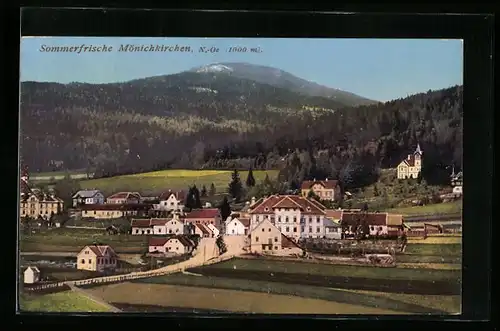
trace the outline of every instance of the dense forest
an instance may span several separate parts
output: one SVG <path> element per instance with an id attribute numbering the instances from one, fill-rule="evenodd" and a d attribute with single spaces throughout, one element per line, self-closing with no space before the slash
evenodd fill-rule
<path id="1" fill-rule="evenodd" d="M 462 161 L 462 131 L 463 125 L 462 86 L 424 93 L 388 102 L 356 107 L 351 107 L 329 98 L 302 95 L 293 91 L 249 80 L 211 73 L 184 73 L 114 84 L 67 84 L 24 82 L 21 87 L 21 157 L 32 172 L 84 168 L 94 171 L 97 177 L 170 168 L 203 168 L 280 169 L 281 180 L 292 184 L 311 177 L 343 178 L 347 186 L 360 186 L 377 179 L 378 169 L 396 166 L 419 142 L 424 152 L 423 174 L 428 181 L 438 183 L 448 179 L 450 165 L 460 168 Z"/>

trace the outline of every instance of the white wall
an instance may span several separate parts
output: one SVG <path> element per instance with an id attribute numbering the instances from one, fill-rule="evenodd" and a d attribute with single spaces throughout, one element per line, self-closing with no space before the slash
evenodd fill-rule
<path id="1" fill-rule="evenodd" d="M 234 219 L 232 220 L 226 224 L 226 234 L 229 235 L 244 235 L 245 233 L 245 227 L 241 222 L 236 219 Z"/>
<path id="2" fill-rule="evenodd" d="M 184 234 L 184 223 L 183 223 L 180 221 L 175 219 L 171 219 L 173 220 L 168 221 L 166 225 L 166 233 L 169 234 Z"/>

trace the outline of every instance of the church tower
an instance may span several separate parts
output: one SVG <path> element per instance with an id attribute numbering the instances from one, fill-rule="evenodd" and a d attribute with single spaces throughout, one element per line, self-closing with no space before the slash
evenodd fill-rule
<path id="1" fill-rule="evenodd" d="M 423 153 L 422 149 L 421 149 L 419 144 L 418 143 L 415 152 L 414 151 L 415 164 L 416 167 L 421 167 L 422 165 L 422 157 Z"/>

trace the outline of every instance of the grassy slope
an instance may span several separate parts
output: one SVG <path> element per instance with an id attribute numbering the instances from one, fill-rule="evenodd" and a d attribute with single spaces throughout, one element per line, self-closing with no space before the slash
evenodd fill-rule
<path id="1" fill-rule="evenodd" d="M 327 290 L 321 287 L 280 283 L 278 282 L 252 281 L 219 277 L 201 277 L 178 274 L 171 275 L 137 280 L 133 283 L 144 284 L 161 284 L 180 285 L 192 287 L 197 287 L 227 289 L 242 291 L 260 292 L 318 299 L 328 301 L 339 303 L 396 311 L 408 313 L 436 313 L 437 311 L 433 309 L 429 309 L 423 299 L 420 303 L 406 303 L 394 300 L 389 297 L 378 297 L 373 295 L 369 295 L 353 293 L 331 289 Z"/>
<path id="2" fill-rule="evenodd" d="M 61 312 L 109 312 L 108 308 L 99 304 L 80 294 L 72 291 L 67 291 L 56 293 L 37 296 L 20 295 L 20 310 L 25 311 Z"/>
<path id="3" fill-rule="evenodd" d="M 219 170 L 166 170 L 162 171 L 105 178 L 86 180 L 80 181 L 80 186 L 84 189 L 98 188 L 107 194 L 120 191 L 138 191 L 144 194 L 158 193 L 167 189 L 181 189 L 185 190 L 190 186 L 195 184 L 200 190 L 204 184 L 208 191 L 212 183 L 215 185 L 217 193 L 227 192 L 228 185 L 231 180 L 231 171 Z M 271 179 L 275 179 L 279 171 L 275 170 L 262 171 L 254 170 L 253 173 L 257 182 L 264 180 L 267 173 Z M 240 177 L 243 183 L 246 180 L 248 171 L 240 171 Z"/>
<path id="4" fill-rule="evenodd" d="M 278 272 L 305 274 L 311 274 L 329 276 L 343 276 L 367 278 L 388 279 L 434 280 L 439 280 L 456 279 L 461 274 L 454 270 L 412 269 L 414 268 L 383 268 L 359 266 L 341 266 L 313 263 L 280 261 L 257 259 L 240 259 L 236 258 L 227 261 L 207 266 L 203 268 L 223 268 L 243 270 L 266 270 Z"/>
<path id="5" fill-rule="evenodd" d="M 462 203 L 461 199 L 456 201 L 450 202 L 437 204 L 433 204 L 422 206 L 416 206 L 396 208 L 389 209 L 388 212 L 397 214 L 410 215 L 428 215 L 445 214 L 458 213 L 462 211 Z"/>
<path id="6" fill-rule="evenodd" d="M 61 228 L 49 231 L 28 235 L 22 235 L 20 239 L 20 250 L 28 252 L 33 251 L 41 252 L 45 251 L 70 252 L 77 252 L 82 249 L 85 245 L 91 244 L 95 241 L 102 243 L 109 244 L 118 252 L 128 252 L 132 253 L 138 251 L 145 250 L 147 246 L 147 236 L 117 235 L 107 235 L 104 230 L 100 231 L 99 230 L 67 229 Z"/>

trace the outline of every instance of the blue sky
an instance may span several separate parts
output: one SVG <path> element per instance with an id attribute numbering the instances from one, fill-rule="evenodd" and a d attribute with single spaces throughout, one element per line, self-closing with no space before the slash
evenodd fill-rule
<path id="1" fill-rule="evenodd" d="M 426 39 L 293 39 L 259 38 L 123 38 L 111 37 L 93 38 L 83 37 L 27 37 L 21 39 L 20 72 L 21 81 L 45 81 L 65 83 L 74 82 L 104 83 L 121 81 L 180 72 L 198 66 L 219 62 L 245 62 L 279 68 L 302 78 L 324 85 L 358 94 L 375 100 L 386 101 L 433 89 L 439 89 L 463 83 L 463 44 L 461 40 Z M 121 44 L 154 44 L 190 46 L 195 50 L 191 53 L 179 52 L 117 52 Z M 42 45 L 51 46 L 80 46 L 81 44 L 98 46 L 102 45 L 113 46 L 113 52 L 75 53 L 40 52 Z M 232 46 L 261 47 L 262 53 L 230 53 L 225 50 Z M 198 53 L 199 46 L 211 47 L 215 46 L 221 50 L 217 53 Z"/>

